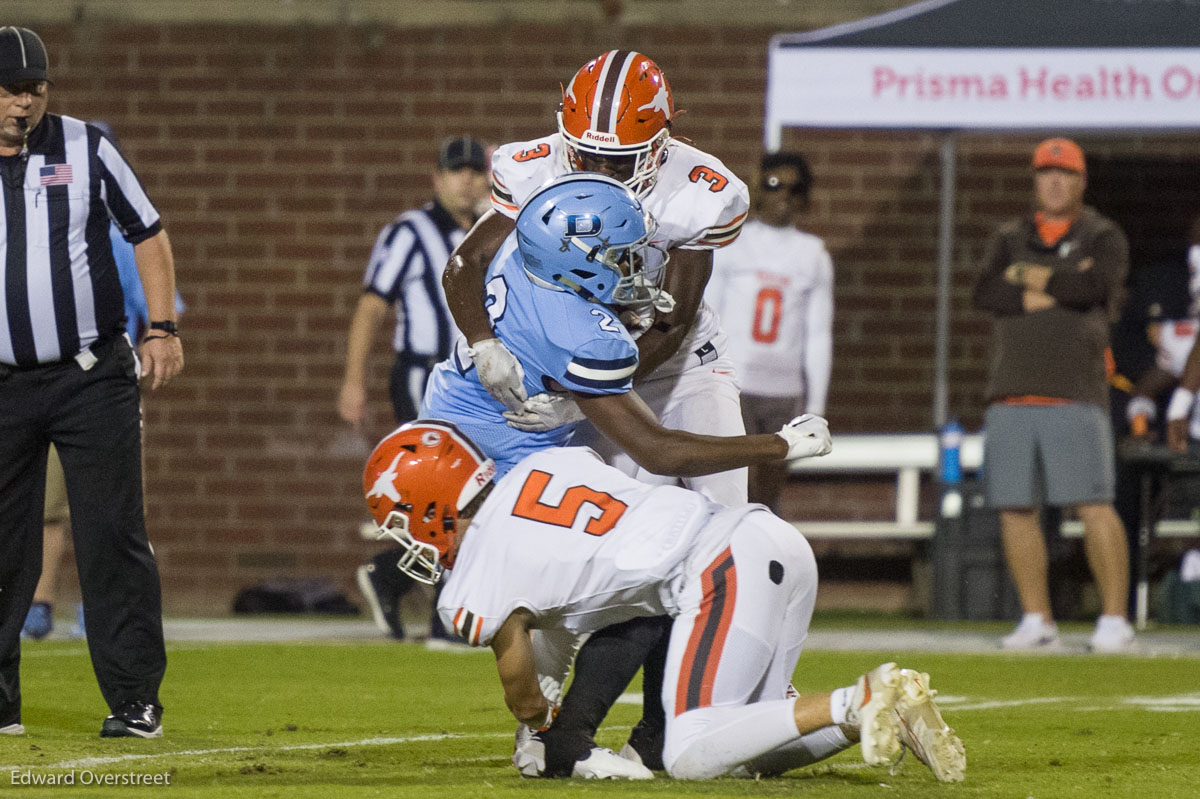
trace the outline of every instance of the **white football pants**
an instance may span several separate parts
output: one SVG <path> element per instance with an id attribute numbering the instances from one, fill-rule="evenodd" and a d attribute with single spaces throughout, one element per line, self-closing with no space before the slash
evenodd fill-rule
<path id="1" fill-rule="evenodd" d="M 721 775 L 739 765 L 800 739 L 793 716 L 794 699 L 783 699 L 806 638 L 817 591 L 817 568 L 809 543 L 792 526 L 763 509 L 755 509 L 738 519 L 728 547 L 708 563 L 695 564 L 680 597 L 680 613 L 674 622 L 665 669 L 663 700 L 667 721 L 663 763 L 672 777 L 700 779 Z"/>

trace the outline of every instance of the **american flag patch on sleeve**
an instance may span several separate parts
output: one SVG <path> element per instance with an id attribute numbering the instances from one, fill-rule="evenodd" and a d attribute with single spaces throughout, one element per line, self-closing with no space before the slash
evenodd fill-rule
<path id="1" fill-rule="evenodd" d="M 69 164 L 55 164 L 41 167 L 39 171 L 41 186 L 62 185 L 71 183 L 73 179 L 72 166 Z"/>

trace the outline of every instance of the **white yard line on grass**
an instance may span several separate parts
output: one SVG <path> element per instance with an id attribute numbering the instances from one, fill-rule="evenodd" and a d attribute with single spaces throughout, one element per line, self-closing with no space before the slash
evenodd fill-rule
<path id="1" fill-rule="evenodd" d="M 80 769 L 125 762 L 175 757 L 191 757 L 244 752 L 271 752 L 380 746 L 451 739 L 494 738 L 511 738 L 513 733 L 481 733 L 477 734 L 429 734 L 416 736 L 373 738 L 351 741 L 256 747 L 228 747 L 208 749 L 180 750 L 102 757 L 81 758 L 38 767 L 46 769 Z"/>

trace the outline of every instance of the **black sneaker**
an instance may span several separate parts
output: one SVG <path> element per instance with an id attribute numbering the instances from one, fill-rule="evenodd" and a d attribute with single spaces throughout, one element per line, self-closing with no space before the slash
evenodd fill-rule
<path id="1" fill-rule="evenodd" d="M 136 701 L 127 701 L 118 706 L 113 713 L 104 720 L 100 734 L 101 738 L 133 737 L 150 738 L 161 737 L 163 733 L 161 721 L 162 706 Z"/>
<path id="2" fill-rule="evenodd" d="M 396 566 L 399 554 L 390 551 L 374 557 L 371 562 L 357 568 L 356 576 L 357 582 L 360 591 L 370 607 L 375 624 L 383 632 L 398 640 L 403 640 L 405 636 L 400 613 L 401 606 L 400 599 L 412 587 L 412 582 Z"/>

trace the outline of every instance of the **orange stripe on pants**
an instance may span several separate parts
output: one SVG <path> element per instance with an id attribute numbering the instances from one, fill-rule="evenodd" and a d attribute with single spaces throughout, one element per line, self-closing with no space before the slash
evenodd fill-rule
<path id="1" fill-rule="evenodd" d="M 675 715 L 700 707 L 710 706 L 717 671 L 736 603 L 737 575 L 731 549 L 727 548 L 706 568 L 701 578 L 703 595 L 699 612 L 695 620 L 681 664 L 675 704 Z"/>

